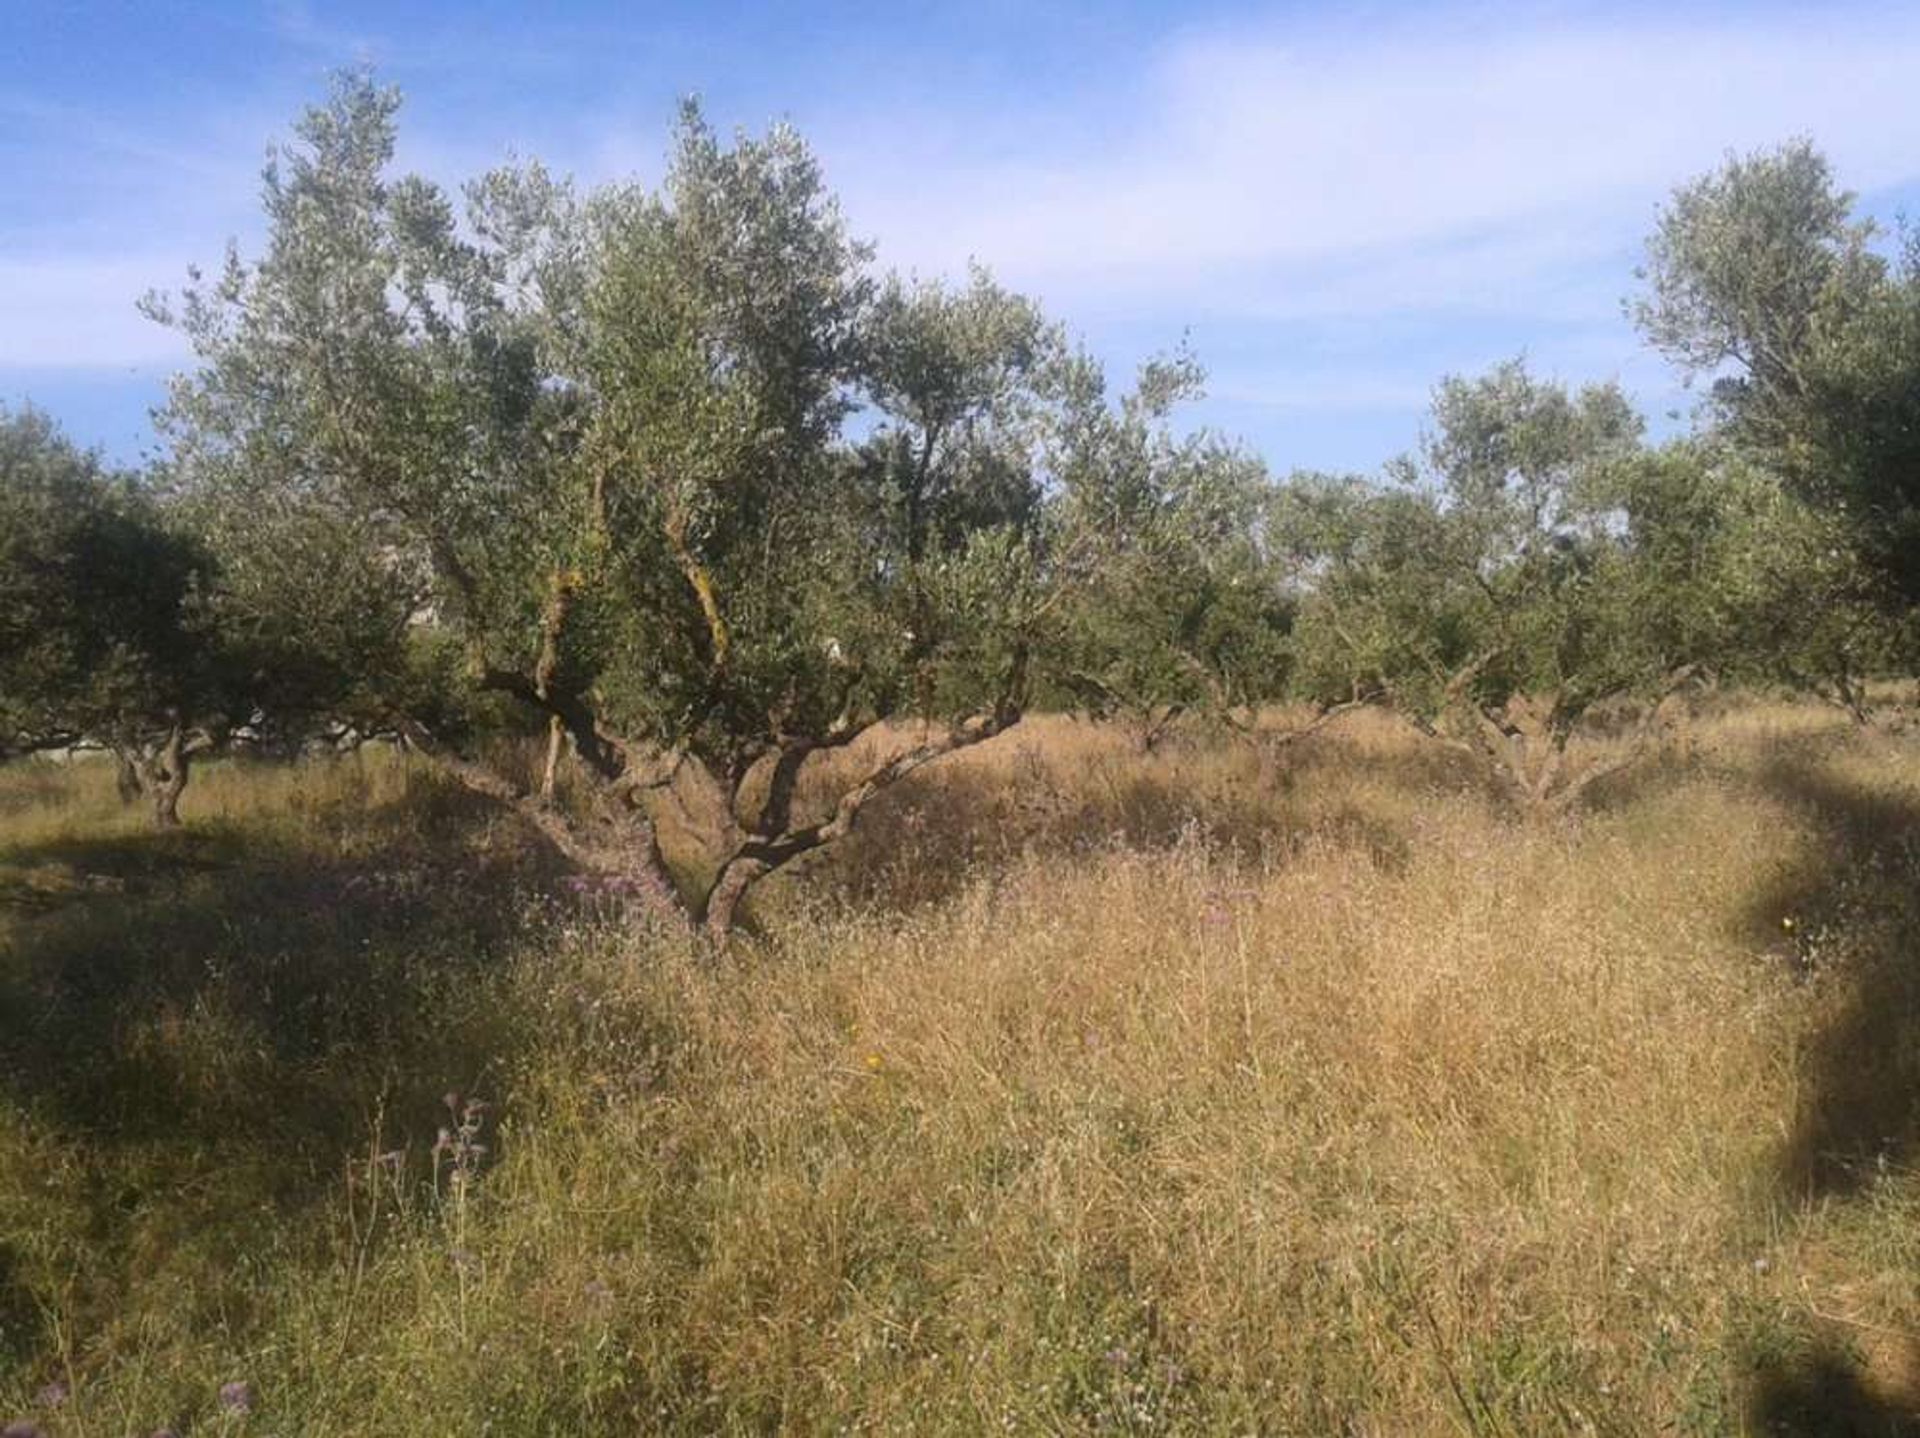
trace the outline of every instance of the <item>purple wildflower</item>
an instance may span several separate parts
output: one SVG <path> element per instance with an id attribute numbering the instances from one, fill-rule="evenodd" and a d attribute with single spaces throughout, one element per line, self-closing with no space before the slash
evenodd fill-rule
<path id="1" fill-rule="evenodd" d="M 38 1404 L 50 1408 L 58 1408 L 66 1402 L 70 1395 L 69 1385 L 64 1380 L 54 1380 L 43 1387 L 37 1395 Z"/>
<path id="2" fill-rule="evenodd" d="M 254 1394 L 251 1384 L 244 1380 L 234 1380 L 226 1383 L 219 1389 L 219 1402 L 221 1407 L 227 1411 L 242 1414 L 251 1413 L 254 1403 Z"/>

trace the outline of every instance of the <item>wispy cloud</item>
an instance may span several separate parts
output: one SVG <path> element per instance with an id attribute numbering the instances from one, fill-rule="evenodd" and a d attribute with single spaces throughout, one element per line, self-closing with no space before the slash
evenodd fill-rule
<path id="1" fill-rule="evenodd" d="M 1709 23 L 1651 17 L 1624 22 L 1416 22 L 1390 28 L 1233 31 L 1174 41 L 1153 60 L 1132 126 L 1098 149 L 1052 154 L 1041 130 L 1020 164 L 959 164 L 945 174 L 889 174 L 861 167 L 856 211 L 902 261 L 941 271 L 982 255 L 1007 275 L 1068 298 L 1143 292 L 1291 312 L 1466 301 L 1505 309 L 1538 294 L 1552 305 L 1570 267 L 1615 258 L 1667 188 L 1734 148 L 1750 148 L 1800 133 L 1814 134 L 1853 182 L 1874 189 L 1920 175 L 1920 108 L 1910 102 L 1920 62 L 1920 11 L 1871 23 L 1727 16 Z"/>
<path id="2" fill-rule="evenodd" d="M 336 65 L 377 63 L 387 47 L 371 34 L 330 25 L 321 20 L 308 0 L 274 0 L 267 8 L 273 34 L 280 40 L 314 54 Z"/>
<path id="3" fill-rule="evenodd" d="M 1670 188 L 1737 151 L 1811 134 L 1848 183 L 1881 198 L 1920 179 L 1920 109 L 1910 100 L 1920 65 L 1920 11 L 1807 15 L 1751 10 L 1701 19 L 1647 12 L 1624 18 L 1450 8 L 1414 19 L 1234 27 L 1170 38 L 1128 78 L 1123 120 L 1092 144 L 1081 131 L 1035 123 L 1013 159 L 994 135 L 992 155 L 968 155 L 964 138 L 936 125 L 926 148 L 871 122 L 827 139 L 854 217 L 896 264 L 950 274 L 978 255 L 1008 281 L 1040 293 L 1073 324 L 1137 333 L 1146 318 L 1197 326 L 1220 411 L 1276 444 L 1294 438 L 1287 416 L 1399 415 L 1372 446 L 1373 459 L 1412 441 L 1435 377 L 1524 351 L 1538 368 L 1566 379 L 1619 378 L 1655 414 L 1687 403 L 1621 315 L 1643 239 Z"/>
<path id="4" fill-rule="evenodd" d="M 148 290 L 176 285 L 185 277 L 186 259 L 171 255 L 130 255 L 98 259 L 0 261 L 0 369 L 126 369 L 185 360 L 189 349 L 178 334 L 139 315 L 136 299 Z"/>
<path id="5" fill-rule="evenodd" d="M 116 122 L 79 106 L 55 103 L 23 93 L 0 92 L 0 121 L 63 146 L 67 163 L 98 156 L 155 167 L 177 178 L 203 178 L 220 173 L 224 167 L 201 151 L 160 140 L 137 128 Z"/>
<path id="6" fill-rule="evenodd" d="M 756 123 L 789 114 L 815 139 L 856 230 L 878 241 L 883 261 L 929 273 L 956 273 L 977 256 L 1117 358 L 1170 343 L 1190 323 L 1223 408 L 1261 443 L 1291 441 L 1303 415 L 1401 417 L 1395 424 L 1329 419 L 1343 446 L 1365 431 L 1374 458 L 1409 441 L 1435 376 L 1523 350 L 1565 379 L 1620 376 L 1653 408 L 1672 402 L 1672 381 L 1638 344 L 1619 313 L 1641 240 L 1668 188 L 1724 155 L 1808 133 L 1831 154 L 1842 177 L 1880 202 L 1920 181 L 1920 11 L 1845 5 L 1817 15 L 1770 9 L 1600 15 L 1578 3 L 1526 9 L 1455 0 L 1414 14 L 1274 19 L 1140 33 L 1061 85 L 1014 93 L 999 68 L 956 66 L 925 87 L 904 83 L 917 66 L 886 64 L 889 43 L 918 44 L 912 27 L 860 27 L 850 69 L 734 72 L 718 118 Z M 0 151 L 43 202 L 0 218 L 0 368 L 120 368 L 179 360 L 178 339 L 137 316 L 132 300 L 147 287 L 177 284 L 189 258 L 213 263 L 229 234 L 254 234 L 258 157 L 290 115 L 289 85 L 311 88 L 328 66 L 372 59 L 416 91 L 403 122 L 401 159 L 451 183 L 520 149 L 591 181 L 659 173 L 677 74 L 738 37 L 681 15 L 661 36 L 673 63 L 644 83 L 622 85 L 619 58 L 638 38 L 619 16 L 523 26 L 530 52 L 447 11 L 414 23 L 340 20 L 338 8 L 285 0 L 247 22 L 258 45 L 279 48 L 278 78 L 242 95 L 209 94 L 147 126 L 137 108 L 0 91 Z"/>

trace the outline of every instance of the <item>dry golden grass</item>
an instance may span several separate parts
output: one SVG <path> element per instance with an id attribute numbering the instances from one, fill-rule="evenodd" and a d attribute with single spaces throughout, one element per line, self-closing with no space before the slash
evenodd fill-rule
<path id="1" fill-rule="evenodd" d="M 7 1403 L 58 1430 L 117 1432 L 218 1417 L 218 1382 L 251 1381 L 263 1431 L 349 1433 L 734 1431 L 1435 1433 L 1906 1432 L 1920 1389 L 1920 1007 L 1913 935 L 1920 904 L 1920 748 L 1844 731 L 1812 709 L 1744 706 L 1602 791 L 1577 822 L 1529 826 L 1504 813 L 1474 771 L 1383 716 L 1362 715 L 1280 754 L 1193 736 L 1149 760 L 1111 732 L 1049 718 L 925 773 L 874 808 L 854 844 L 766 896 L 757 940 L 723 961 L 590 906 L 538 902 L 511 931 L 468 934 L 486 961 L 455 960 L 413 930 L 377 931 L 371 950 L 414 998 L 320 1057 L 328 1082 L 285 1090 L 278 1117 L 197 1159 L 163 1123 L 128 1133 L 18 1072 L 0 1120 L 0 1204 L 20 1219 L 0 1279 L 45 1314 L 0 1350 Z M 221 774 L 189 793 L 190 821 L 395 865 L 364 831 L 401 832 L 403 850 L 504 856 L 509 836 L 398 763 Z M 192 1102 L 286 1079 L 230 1046 L 272 1032 L 276 1009 L 223 971 L 139 1031 Z M 86 775 L 72 805 L 15 807 L 2 821 L 18 867 L 56 841 L 137 843 Z M 447 1085 L 491 1099 L 470 1174 L 428 1152 Z M 12 922 L 9 1019 L 27 1014 L 23 974 L 49 983 L 36 927 L 133 893 Z M 98 1182 L 137 1186 L 137 1200 L 79 1197 Z M 42 1414 L 33 1393 L 57 1378 L 72 1394 Z"/>

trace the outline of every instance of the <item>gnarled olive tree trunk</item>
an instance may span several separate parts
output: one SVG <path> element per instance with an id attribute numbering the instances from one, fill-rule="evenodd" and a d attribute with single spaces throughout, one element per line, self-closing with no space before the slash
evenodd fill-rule
<path id="1" fill-rule="evenodd" d="M 843 790 L 824 819 L 796 821 L 794 795 L 808 757 L 848 746 L 876 726 L 853 727 L 818 739 L 796 739 L 770 749 L 723 780 L 699 761 L 685 755 L 643 755 L 595 730 L 568 728 L 590 796 L 583 812 L 565 812 L 540 794 L 459 753 L 416 724 L 403 730 L 409 746 L 464 787 L 510 807 L 579 870 L 621 881 L 647 912 L 703 934 L 718 947 L 729 943 L 740 922 L 744 902 L 759 883 L 795 861 L 830 845 L 852 831 L 863 808 L 879 794 L 926 765 L 1005 732 L 1020 721 L 1023 710 L 1008 703 L 949 725 L 879 762 Z M 709 880 L 684 897 L 662 852 L 651 805 L 672 800 L 721 854 Z M 705 816 L 693 816 L 674 788 L 683 777 L 703 793 Z M 742 818 L 743 792 L 762 776 L 767 788 L 755 814 Z"/>
<path id="2" fill-rule="evenodd" d="M 766 798 L 749 825 L 735 822 L 730 846 L 705 890 L 691 907 L 691 917 L 717 945 L 728 943 L 739 921 L 742 904 L 756 885 L 789 864 L 840 839 L 852 831 L 862 809 L 876 796 L 919 769 L 948 755 L 996 737 L 1020 722 L 1019 709 L 1004 707 L 954 723 L 881 762 L 841 792 L 826 818 L 801 824 L 793 820 L 793 798 L 802 767 L 809 756 L 827 747 L 843 747 L 865 731 L 855 731 L 842 740 L 796 742 L 778 750 L 773 760 Z M 736 810 L 738 787 L 726 805 L 730 819 Z"/>
<path id="3" fill-rule="evenodd" d="M 182 727 L 176 724 L 160 739 L 141 746 L 131 766 L 138 787 L 135 792 L 148 796 L 155 826 L 164 830 L 178 827 L 181 822 L 177 807 L 189 781 L 192 756 L 198 746 L 190 740 Z M 129 798 L 123 770 L 121 791 L 123 798 Z"/>
<path id="4" fill-rule="evenodd" d="M 1669 671 L 1656 689 L 1646 695 L 1638 718 L 1610 752 L 1603 751 L 1577 763 L 1570 748 L 1582 721 L 1602 698 L 1622 698 L 1624 690 L 1575 698 L 1562 691 L 1539 697 L 1517 695 L 1500 704 L 1474 701 L 1466 687 L 1485 661 L 1475 661 L 1448 685 L 1447 704 L 1460 715 L 1465 737 L 1444 733 L 1433 720 L 1410 710 L 1405 716 L 1425 735 L 1484 761 L 1521 814 L 1540 820 L 1572 811 L 1597 783 L 1640 762 L 1650 752 L 1671 721 L 1669 703 L 1697 678 L 1699 666 L 1687 664 Z"/>

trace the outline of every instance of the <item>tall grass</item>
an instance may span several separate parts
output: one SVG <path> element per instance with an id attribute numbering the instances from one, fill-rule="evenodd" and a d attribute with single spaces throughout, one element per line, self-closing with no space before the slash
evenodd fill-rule
<path id="1" fill-rule="evenodd" d="M 1720 717 L 1566 825 L 1527 825 L 1504 813 L 1475 774 L 1384 719 L 1364 716 L 1283 752 L 1190 739 L 1149 760 L 1105 730 L 1046 720 L 903 785 L 830 862 L 768 891 L 754 941 L 719 961 L 563 883 L 521 833 L 394 759 L 215 771 L 188 793 L 186 834 L 148 836 L 114 807 L 110 775 L 17 773 L 2 814 L 0 1015 L 11 1037 L 0 1140 L 0 1408 L 56 1432 L 563 1433 L 686 1431 L 1438 1433 L 1904 1431 L 1920 1389 L 1920 980 L 1920 751 L 1795 708 L 1750 706 Z"/>

